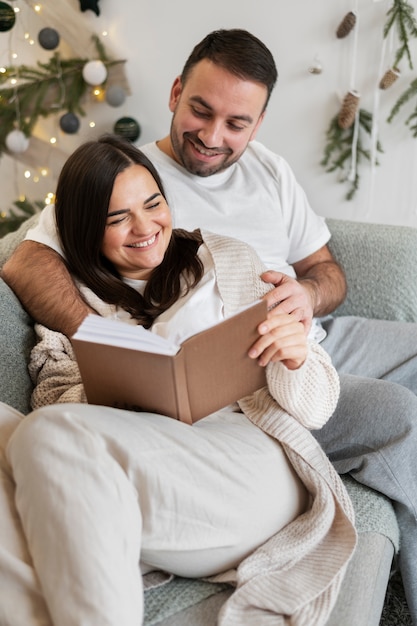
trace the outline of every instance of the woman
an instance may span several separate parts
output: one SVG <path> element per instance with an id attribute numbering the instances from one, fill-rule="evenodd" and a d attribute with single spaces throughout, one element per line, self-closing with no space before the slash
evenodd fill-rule
<path id="1" fill-rule="evenodd" d="M 237 582 L 237 589 L 222 609 L 219 624 L 267 624 L 272 614 L 284 620 L 291 614 L 292 623 L 319 625 L 326 622 L 356 540 L 351 507 L 343 485 L 307 428 L 320 428 L 332 414 L 338 398 L 338 377 L 323 349 L 306 340 L 302 324 L 287 315 L 268 315 L 249 354 L 266 368 L 268 387 L 189 426 L 165 416 L 78 404 L 85 401 L 80 375 L 68 338 L 38 325 L 40 340 L 33 352 L 30 370 L 36 385 L 33 400 L 36 410 L 17 428 L 7 450 L 14 477 L 18 510 L 52 622 L 60 626 L 83 623 L 136 626 L 143 620 L 142 573 L 157 569 L 188 577 L 212 576 Z M 160 178 L 147 158 L 128 142 L 109 136 L 80 146 L 64 165 L 56 191 L 56 220 L 65 258 L 89 305 L 98 313 L 141 325 L 181 342 L 182 333 L 194 333 L 264 295 L 267 285 L 259 278 L 264 269 L 252 249 L 239 241 L 205 232 L 174 231 Z"/>

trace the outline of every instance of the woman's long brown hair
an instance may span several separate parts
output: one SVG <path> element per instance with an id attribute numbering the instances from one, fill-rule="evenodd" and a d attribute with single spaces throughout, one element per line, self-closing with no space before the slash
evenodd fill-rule
<path id="1" fill-rule="evenodd" d="M 154 166 L 144 154 L 129 142 L 117 136 L 107 135 L 97 140 L 84 143 L 70 156 L 64 165 L 57 184 L 55 208 L 58 232 L 69 270 L 76 278 L 86 285 L 103 301 L 119 306 L 128 311 L 142 326 L 150 327 L 156 317 L 169 308 L 181 295 L 181 276 L 188 290 L 200 281 L 203 274 L 202 264 L 197 254 L 202 239 L 199 231 L 190 232 L 175 228 L 162 263 L 152 271 L 143 296 L 124 282 L 112 263 L 102 255 L 101 248 L 106 226 L 108 208 L 116 176 L 133 164 L 141 165 L 151 173 L 162 195 L 166 198 L 161 180 Z"/>

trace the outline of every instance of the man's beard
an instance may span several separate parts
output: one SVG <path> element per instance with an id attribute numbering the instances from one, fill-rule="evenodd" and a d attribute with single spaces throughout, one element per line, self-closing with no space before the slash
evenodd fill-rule
<path id="1" fill-rule="evenodd" d="M 241 154 L 233 154 L 231 158 L 231 151 L 223 152 L 223 159 L 214 165 L 202 162 L 190 155 L 186 148 L 189 138 L 192 139 L 192 143 L 209 151 L 199 139 L 190 133 L 183 133 L 183 141 L 180 140 L 172 124 L 171 129 L 171 142 L 173 151 L 180 164 L 190 173 L 202 177 L 207 177 L 223 171 L 228 168 L 240 158 Z"/>

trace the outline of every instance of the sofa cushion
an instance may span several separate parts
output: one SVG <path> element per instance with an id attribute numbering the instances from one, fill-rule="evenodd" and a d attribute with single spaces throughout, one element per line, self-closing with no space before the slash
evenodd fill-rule
<path id="1" fill-rule="evenodd" d="M 417 322 L 417 283 L 415 279 L 417 264 L 417 229 L 412 227 L 388 225 L 333 219 L 327 218 L 326 222 L 332 234 L 329 246 L 336 259 L 345 270 L 348 287 L 347 298 L 335 312 L 335 315 L 356 315 L 369 318 Z"/>
<path id="2" fill-rule="evenodd" d="M 30 352 L 35 340 L 35 335 L 31 318 L 26 314 L 17 298 L 4 281 L 0 278 L 0 352 L 1 356 L 0 365 L 0 400 L 10 405 L 25 414 L 30 411 L 30 398 L 32 390 L 32 385 L 28 371 L 27 364 Z"/>

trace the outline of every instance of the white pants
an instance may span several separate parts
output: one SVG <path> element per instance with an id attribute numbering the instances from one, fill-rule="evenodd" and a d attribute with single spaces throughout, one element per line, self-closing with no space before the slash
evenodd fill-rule
<path id="1" fill-rule="evenodd" d="M 38 410 L 22 420 L 0 403 L 0 438 L 6 448 L 2 461 L 3 476 L 7 490 L 2 494 L 0 562 L 0 626 L 25 626 L 53 624 L 60 626 L 138 626 L 143 621 L 143 595 L 139 561 L 146 568 L 160 568 L 178 575 L 196 577 L 214 574 L 235 566 L 247 555 L 306 508 L 307 496 L 279 444 L 249 422 L 243 414 L 224 411 L 189 426 L 165 417 L 85 405 L 57 405 Z M 15 482 L 17 515 L 12 503 L 12 478 Z M 3 527 L 3 518 L 7 509 L 9 522 Z"/>

